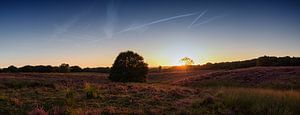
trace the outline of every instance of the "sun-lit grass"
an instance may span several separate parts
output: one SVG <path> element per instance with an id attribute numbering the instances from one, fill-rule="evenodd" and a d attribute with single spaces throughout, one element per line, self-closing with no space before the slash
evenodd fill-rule
<path id="1" fill-rule="evenodd" d="M 224 89 L 223 91 L 223 95 L 221 92 L 220 97 L 221 98 L 222 98 L 224 103 L 227 108 L 231 108 L 238 113 L 253 114 L 266 114 L 279 115 L 286 114 L 284 115 L 291 114 L 300 114 L 300 109 L 299 111 L 300 103 L 300 94 L 299 92 L 289 91 L 279 91 L 275 90 L 259 89 L 251 89 L 239 88 L 237 89 Z"/>
<path id="2" fill-rule="evenodd" d="M 300 115 L 299 105 L 300 107 L 300 92 L 296 91 L 292 91 L 274 90 L 268 89 L 246 88 L 214 88 L 209 90 L 210 94 L 209 93 L 207 97 L 201 98 L 194 102 L 191 108 L 188 108 L 188 113 L 215 114 L 235 114 L 242 115 L 246 114 L 257 115 Z"/>
<path id="3" fill-rule="evenodd" d="M 212 72 L 207 74 L 197 75 L 194 77 L 186 77 L 186 79 L 182 79 L 178 81 L 174 82 L 174 84 L 176 84 L 193 88 L 199 87 L 197 88 L 224 87 L 234 87 L 239 88 L 237 87 L 252 88 L 263 88 L 274 89 L 299 90 L 300 88 L 300 79 L 299 68 L 293 67 L 280 68 L 272 67 L 263 68 L 261 67 L 255 67 L 253 68 L 242 69 L 232 70 L 224 70 Z"/>

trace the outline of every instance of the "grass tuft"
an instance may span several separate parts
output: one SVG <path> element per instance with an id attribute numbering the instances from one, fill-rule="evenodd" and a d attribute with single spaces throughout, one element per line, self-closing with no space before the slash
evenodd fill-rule
<path id="1" fill-rule="evenodd" d="M 94 87 L 89 83 L 85 83 L 84 86 L 84 90 L 86 94 L 86 98 L 89 99 L 94 99 L 98 97 L 97 95 L 96 88 Z"/>

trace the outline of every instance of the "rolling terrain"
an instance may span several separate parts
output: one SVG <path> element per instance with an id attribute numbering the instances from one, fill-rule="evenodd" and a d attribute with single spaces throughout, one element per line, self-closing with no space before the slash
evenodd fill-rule
<path id="1" fill-rule="evenodd" d="M 242 69 L 228 70 L 224 70 L 212 72 L 205 74 L 199 74 L 192 77 L 187 78 L 183 79 L 173 82 L 173 84 L 185 86 L 195 87 L 212 86 L 216 86 L 249 87 L 260 87 L 267 88 L 288 89 L 300 89 L 300 67 L 254 67 L 250 68 Z"/>
<path id="2" fill-rule="evenodd" d="M 107 78 L 108 74 L 94 73 L 0 73 L 0 114 L 34 114 L 38 113 L 43 114 L 103 114 L 121 113 L 124 114 L 288 114 L 295 115 L 300 114 L 298 107 L 300 106 L 300 67 L 255 67 L 251 68 L 230 70 L 210 70 L 188 71 L 159 72 L 153 73 L 149 73 L 147 83 L 120 83 L 110 82 Z"/>

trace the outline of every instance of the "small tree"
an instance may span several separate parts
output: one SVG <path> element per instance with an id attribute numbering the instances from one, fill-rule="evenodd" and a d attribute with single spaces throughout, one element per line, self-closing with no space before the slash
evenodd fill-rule
<path id="1" fill-rule="evenodd" d="M 158 72 L 161 72 L 162 70 L 162 66 L 159 65 L 158 68 Z"/>
<path id="2" fill-rule="evenodd" d="M 115 60 L 110 72 L 109 78 L 111 81 L 122 82 L 146 82 L 146 76 L 148 72 L 148 64 L 144 63 L 143 57 L 131 51 L 125 51 L 127 52 L 122 52 L 117 56 L 116 60 Z"/>
<path id="3" fill-rule="evenodd" d="M 180 61 L 186 65 L 190 65 L 194 64 L 194 61 L 191 59 L 187 57 L 185 57 L 180 60 Z"/>

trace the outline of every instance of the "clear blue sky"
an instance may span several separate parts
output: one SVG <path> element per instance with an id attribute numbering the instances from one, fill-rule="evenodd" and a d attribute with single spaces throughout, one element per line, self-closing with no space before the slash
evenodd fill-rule
<path id="1" fill-rule="evenodd" d="M 188 0 L 122 0 L 118 1 L 92 0 L 37 0 L 33 1 L 25 0 L 16 1 L 12 0 L 0 0 L 0 67 L 5 67 L 11 65 L 21 66 L 29 64 L 30 65 L 57 65 L 64 63 L 86 67 L 105 66 L 110 66 L 119 52 L 129 50 L 135 51 L 142 55 L 151 66 L 166 65 L 173 65 L 177 64 L 179 59 L 185 56 L 191 57 L 197 63 L 216 62 L 249 59 L 264 55 L 283 56 L 300 56 L 300 2 L 287 0 L 278 0 L 274 1 L 268 0 L 243 0 L 239 1 L 233 0 L 196 0 L 192 1 Z"/>

